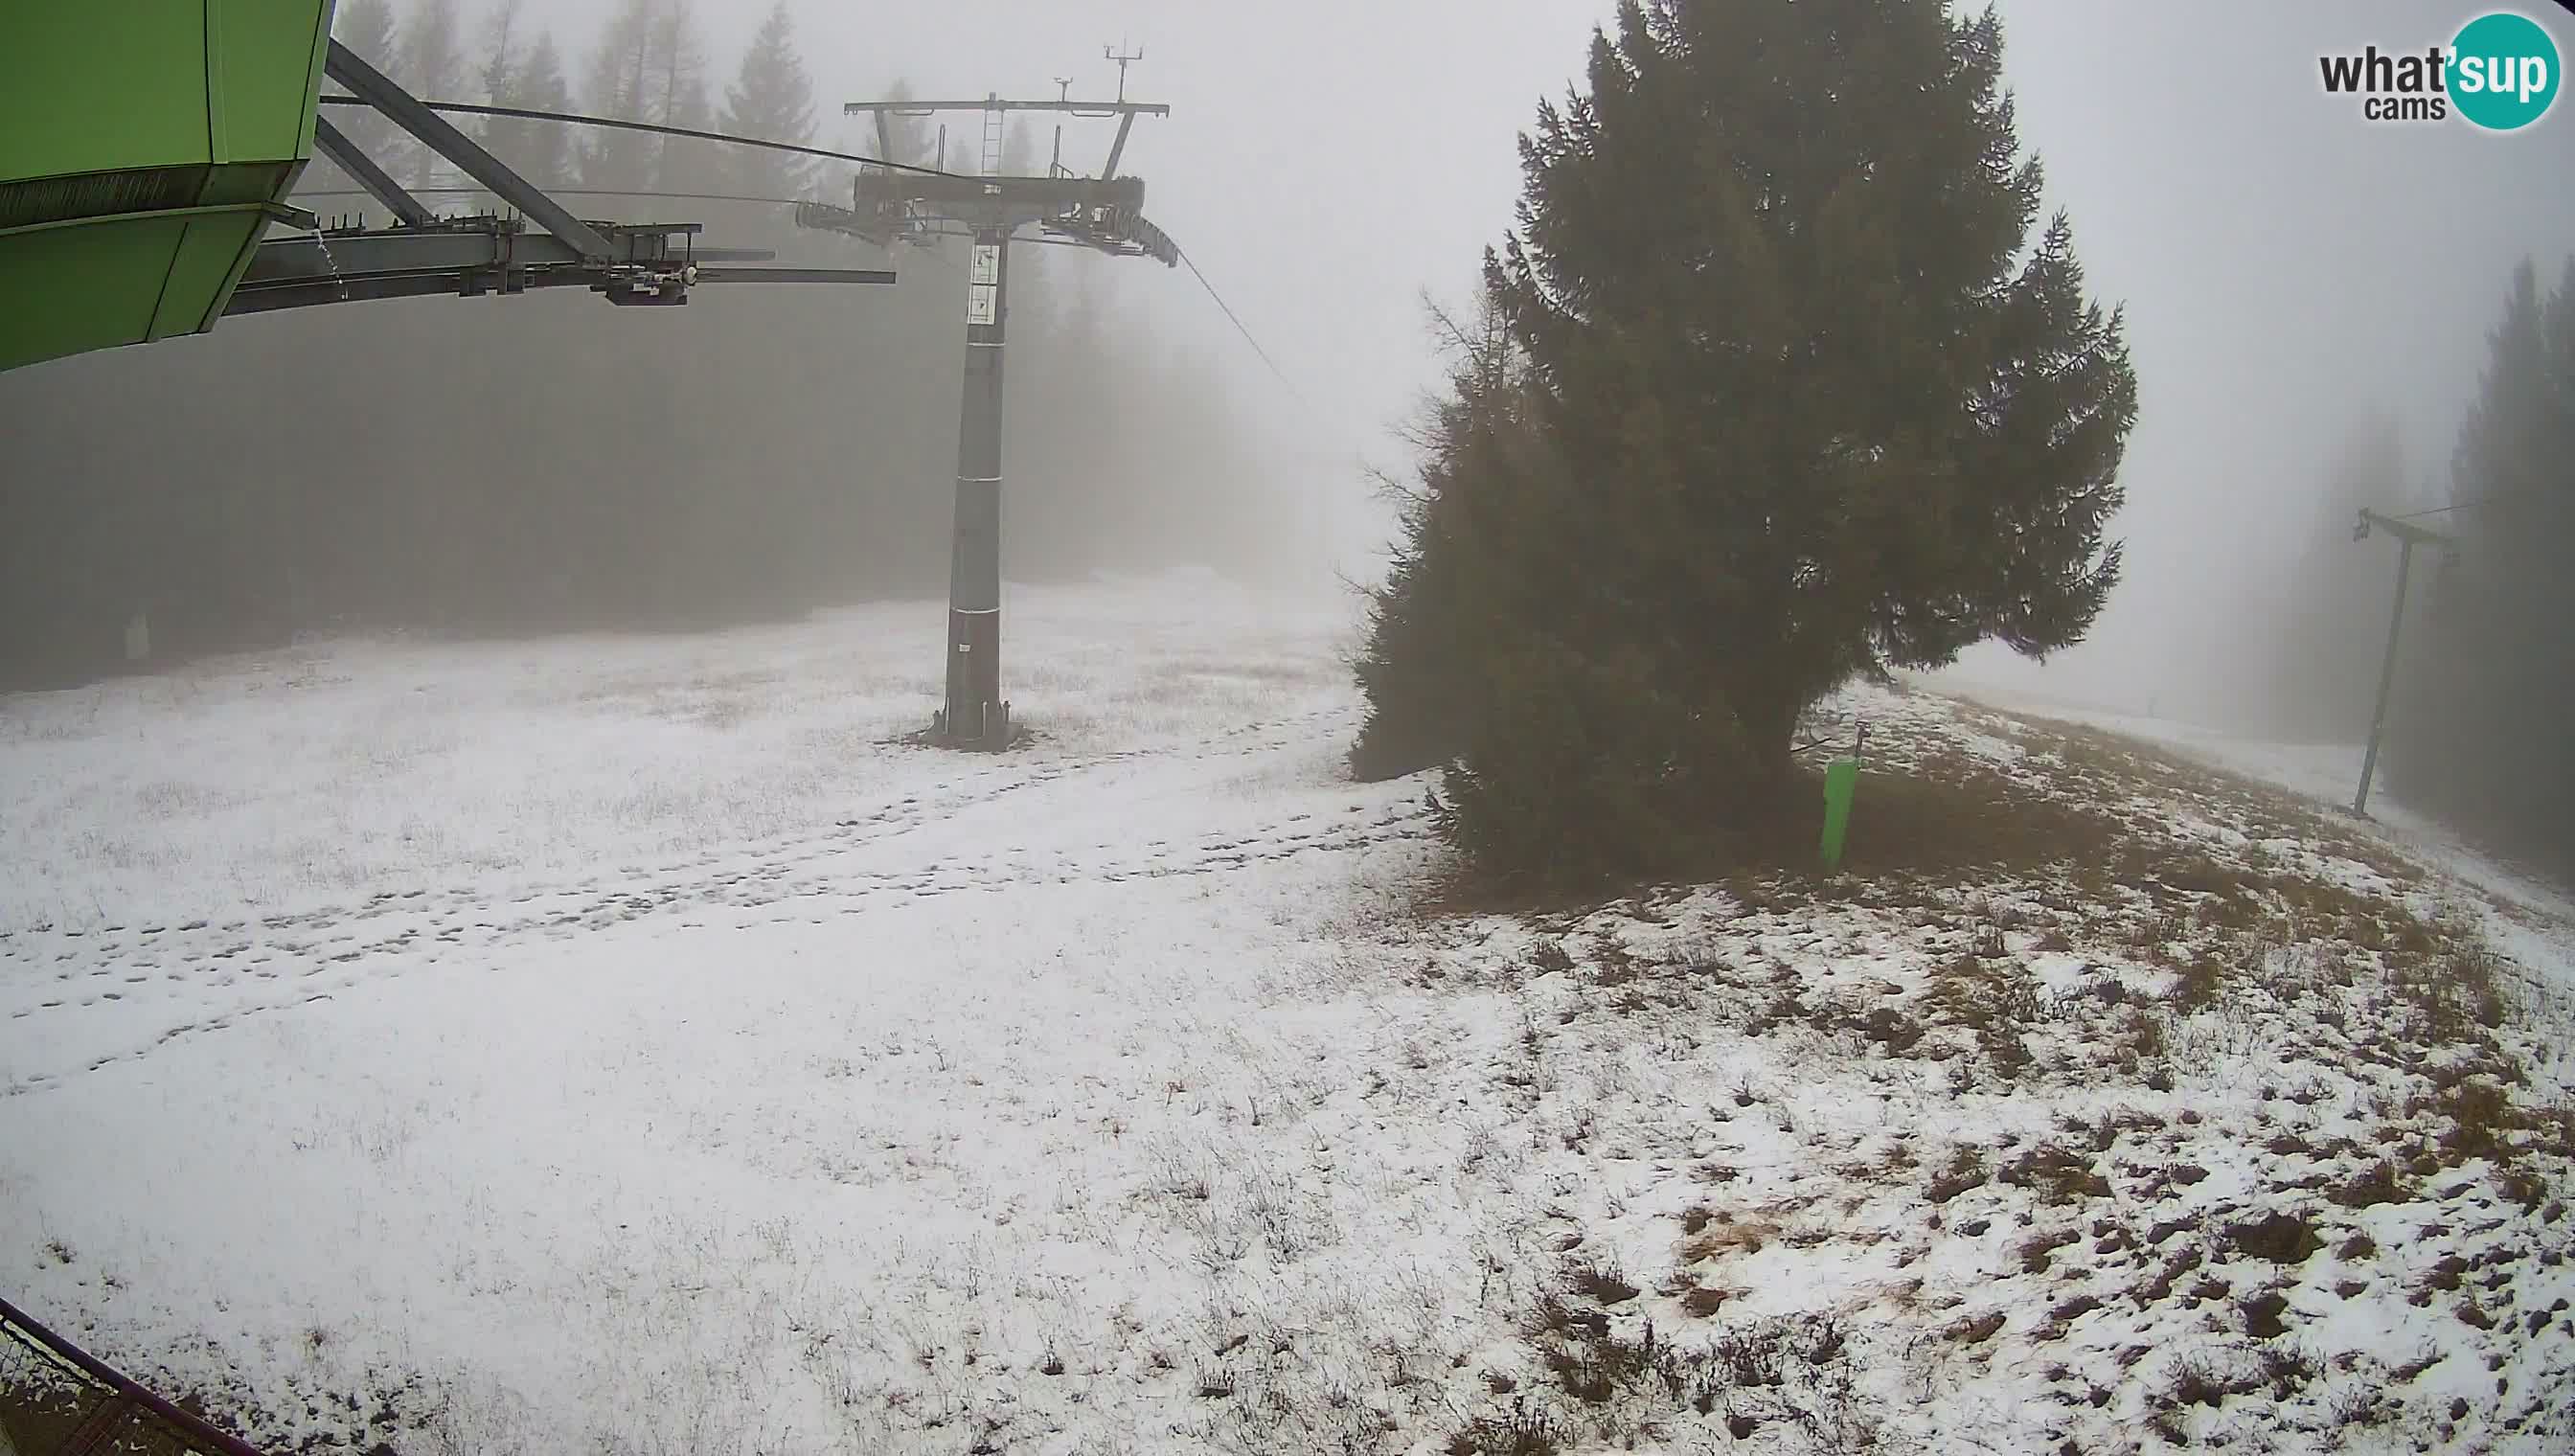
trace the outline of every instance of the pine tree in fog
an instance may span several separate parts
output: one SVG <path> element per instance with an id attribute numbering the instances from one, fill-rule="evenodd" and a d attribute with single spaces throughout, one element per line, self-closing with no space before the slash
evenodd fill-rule
<path id="1" fill-rule="evenodd" d="M 708 129 L 714 118 L 707 91 L 708 58 L 695 15 L 685 0 L 623 0 L 606 24 L 587 70 L 583 92 L 585 107 L 594 114 L 661 125 Z M 720 180 L 718 151 L 710 144 L 682 138 L 597 129 L 579 144 L 579 172 L 584 186 L 631 194 L 712 190 Z"/>
<path id="2" fill-rule="evenodd" d="M 390 0 L 348 0 L 334 11 L 333 37 L 381 71 L 398 66 L 397 17 Z M 369 107 L 337 106 L 326 109 L 331 121 L 364 152 L 381 163 L 391 161 L 388 149 L 398 135 L 389 121 Z M 334 83 L 326 83 L 326 90 L 338 95 L 343 90 Z"/>
<path id="3" fill-rule="evenodd" d="M 649 102 L 657 15 L 654 0 L 622 0 L 603 30 L 591 54 L 582 91 L 583 107 L 592 114 L 626 120 L 655 121 Z M 578 144 L 579 174 L 584 187 L 632 193 L 646 190 L 657 154 L 650 135 L 609 129 L 590 129 Z"/>
<path id="4" fill-rule="evenodd" d="M 439 101 L 456 99 L 467 89 L 462 30 L 457 0 L 415 0 L 415 5 L 401 33 L 395 78 L 417 98 Z M 415 144 L 404 149 L 405 169 L 413 186 L 434 186 L 444 164 L 433 152 Z"/>
<path id="5" fill-rule="evenodd" d="M 708 243 L 780 248 L 818 266 L 898 268 L 896 287 L 710 288 L 686 310 L 619 310 L 568 288 L 514 298 L 353 304 L 232 319 L 208 339 L 89 355 L 0 376 L 9 469 L 0 470 L 0 689 L 65 685 L 123 668 L 123 627 L 138 606 L 150 609 L 156 666 L 199 653 L 276 647 L 299 633 L 698 628 L 893 597 L 935 603 L 946 584 L 964 307 L 962 252 L 878 248 L 793 228 L 783 208 L 654 200 L 580 197 L 583 216 L 704 221 Z M 1007 438 L 1013 494 L 1006 569 L 1020 582 L 1182 562 L 1243 567 L 1276 549 L 1259 508 L 1271 471 L 1207 360 L 1175 347 L 1108 280 L 1144 295 L 1173 286 L 1158 270 L 1035 245 L 1019 250 Z M 669 6 L 625 0 L 585 32 L 527 40 L 528 9 L 475 8 L 453 92 L 552 110 L 592 109 L 654 121 L 704 104 L 706 58 L 674 44 Z M 658 139 L 532 122 L 485 133 L 514 166 L 541 183 L 654 189 Z M 395 67 L 397 14 L 380 0 L 351 0 L 337 12 L 343 38 Z M 933 131 L 918 118 L 894 119 L 892 153 L 929 161 Z M 726 102 L 751 110 L 766 65 L 727 66 Z M 568 103 L 564 53 L 580 56 L 581 101 Z M 281 449 L 275 400 L 299 403 Z M 354 129 L 370 113 L 343 106 L 332 113 Z M 186 461 L 185 490 L 172 489 L 171 461 Z"/>
<path id="6" fill-rule="evenodd" d="M 650 28 L 649 110 L 641 119 L 662 125 L 709 130 L 714 119 L 708 88 L 709 57 L 694 13 L 686 0 L 664 0 Z M 652 187 L 662 193 L 711 191 L 720 184 L 721 155 L 714 145 L 685 137 L 655 136 Z"/>
<path id="7" fill-rule="evenodd" d="M 478 72 L 481 94 L 488 103 L 507 104 L 500 99 L 513 93 L 515 71 L 520 62 L 518 48 L 519 0 L 502 0 L 493 10 L 489 23 L 483 61 Z M 494 118 L 487 121 L 486 132 L 490 135 L 490 128 L 509 119 Z"/>
<path id="8" fill-rule="evenodd" d="M 2515 274 L 2476 401 L 2462 427 L 2453 460 L 2451 511 L 2433 521 L 2458 537 L 2458 559 L 2429 584 L 2421 649 L 2407 657 L 2407 696 L 2389 748 L 2390 783 L 2408 803 L 2435 812 L 2463 832 L 2575 877 L 2575 258 L 2570 258 L 2555 290 L 2544 292 L 2527 262 Z"/>
<path id="9" fill-rule="evenodd" d="M 719 129 L 729 134 L 795 144 L 810 144 L 814 128 L 813 86 L 796 47 L 793 19 L 782 0 L 771 11 L 743 59 L 727 93 Z M 748 148 L 728 148 L 722 156 L 724 190 L 745 196 L 790 198 L 805 196 L 814 179 L 812 158 Z"/>
<path id="10" fill-rule="evenodd" d="M 335 9 L 332 28 L 333 37 L 381 70 L 396 63 L 398 22 L 391 0 L 347 0 Z"/>
<path id="11" fill-rule="evenodd" d="M 520 0 L 503 0 L 494 8 L 487 23 L 477 78 L 482 101 L 501 106 L 520 106 L 520 75 L 527 62 L 521 51 Z M 521 165 L 528 138 L 546 124 L 516 118 L 494 117 L 484 119 L 479 126 L 481 145 L 525 176 L 529 175 Z"/>
<path id="12" fill-rule="evenodd" d="M 1489 297 L 1469 324 L 1433 311 L 1433 323 L 1452 366 L 1445 394 L 1436 399 L 1411 441 L 1421 460 L 1417 487 L 1389 478 L 1383 483 L 1401 510 L 1401 529 L 1386 581 L 1371 595 L 1368 638 L 1353 668 L 1368 709 L 1350 758 L 1352 769 L 1363 780 L 1387 779 L 1453 758 L 1468 732 L 1469 689 L 1459 676 L 1473 665 L 1456 577 L 1483 555 L 1451 533 L 1471 525 L 1469 495 L 1490 501 L 1512 482 L 1534 474 L 1560 480 L 1561 466 L 1549 454 L 1534 414 L 1536 393 L 1521 352 Z"/>
<path id="13" fill-rule="evenodd" d="M 494 104 L 539 110 L 566 111 L 571 103 L 559 52 L 550 32 L 541 32 L 523 58 L 507 62 L 498 43 L 491 55 L 498 64 L 486 64 L 486 80 Z M 569 183 L 572 138 L 567 124 L 514 118 L 493 118 L 485 144 L 520 175 L 544 188 Z"/>
<path id="14" fill-rule="evenodd" d="M 1440 485 L 1455 509 L 1418 555 L 1454 552 L 1455 611 L 1473 661 L 1419 668 L 1459 687 L 1463 759 L 1447 773 L 1450 833 L 1487 871 L 1543 881 L 1647 871 L 1714 827 L 1748 827 L 1787 793 L 1794 729 L 1803 710 L 1852 676 L 1944 664 L 1986 638 L 2035 656 L 2081 641 L 2118 576 L 2119 550 L 2102 538 L 2137 397 L 2119 318 L 2087 300 L 2066 220 L 2041 221 L 2038 165 L 2019 156 L 1996 16 L 1956 21 L 1937 3 L 1768 6 L 1629 0 L 1591 49 L 1587 93 L 1546 108 L 1522 146 L 1524 188 L 1517 227 L 1485 279 L 1527 369 L 1542 450 L 1511 469 L 1465 470 Z"/>

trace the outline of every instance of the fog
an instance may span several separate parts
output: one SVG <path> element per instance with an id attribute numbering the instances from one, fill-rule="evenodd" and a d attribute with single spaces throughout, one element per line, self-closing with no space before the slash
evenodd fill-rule
<path id="1" fill-rule="evenodd" d="M 1145 53 L 1126 73 L 1130 98 L 1171 104 L 1170 117 L 1140 119 L 1121 170 L 1146 179 L 1146 212 L 1191 254 L 1288 379 L 1283 386 L 1188 275 L 1133 262 L 1094 263 L 1115 278 L 1121 303 L 1165 339 L 1190 341 L 1276 426 L 1292 458 L 1278 463 L 1307 493 L 1329 567 L 1364 576 L 1392 529 L 1363 473 L 1403 461 L 1399 431 L 1438 376 L 1423 312 L 1424 295 L 1454 302 L 1476 287 L 1482 251 L 1508 227 L 1519 181 L 1515 141 L 1542 96 L 1558 95 L 1579 72 L 1589 33 L 1614 7 L 1584 0 L 1330 0 L 1298 5 L 1209 5 L 1193 1 L 1002 0 L 976 8 L 804 3 L 794 7 L 817 90 L 820 144 L 873 152 L 871 122 L 839 115 L 839 103 L 879 96 L 898 78 L 939 99 L 1052 97 L 1065 77 L 1078 97 L 1114 94 L 1120 77 L 1105 48 Z M 766 14 L 768 0 L 700 0 L 718 55 L 736 53 Z M 1077 121 L 1066 128 L 1067 163 L 1096 172 L 1113 124 Z M 550 0 L 541 10 L 567 29 L 588 33 L 613 6 L 606 0 Z M 954 141 L 977 119 L 944 117 Z"/>
<path id="2" fill-rule="evenodd" d="M 2394 0 L 2114 5 L 2105 0 L 2002 0 L 2022 143 L 2045 158 L 2051 199 L 2069 212 L 2094 292 L 2125 307 L 2144 400 L 2125 469 L 2128 577 L 2087 644 L 2038 666 L 1995 648 L 1969 653 L 1959 673 L 2104 705 L 2218 719 L 2237 717 L 2243 676 L 2226 662 L 2247 606 L 2278 598 L 2289 566 L 2325 531 L 2392 577 L 2392 546 L 2348 543 L 2348 522 L 2315 509 L 2335 457 L 2372 416 L 2392 417 L 2405 456 L 2397 474 L 2436 500 L 2517 262 L 2531 256 L 2548 279 L 2575 245 L 2575 122 L 2563 107 L 2530 133 L 2494 136 L 2462 125 L 2371 124 L 2317 82 L 2321 52 L 2423 49 L 2491 6 Z M 1542 96 L 1561 96 L 1608 4 L 1497 0 L 1260 6 L 1015 2 L 984 7 L 974 24 L 864 6 L 818 7 L 808 18 L 820 89 L 863 92 L 896 62 L 927 90 L 1041 92 L 1055 76 L 1107 83 L 1103 41 L 1143 47 L 1132 91 L 1175 104 L 1169 120 L 1141 123 L 1134 170 L 1149 178 L 1149 211 L 1201 260 L 1315 409 L 1299 413 L 1183 279 L 1129 292 L 1165 330 L 1205 339 L 1250 391 L 1291 422 L 1306 420 L 1336 562 L 1363 571 L 1389 527 L 1342 467 L 1351 454 L 1384 464 L 1403 458 L 1390 432 L 1435 374 L 1417 298 L 1462 299 L 1473 287 L 1481 249 L 1503 235 L 1519 182 L 1513 140 Z"/>
<path id="3" fill-rule="evenodd" d="M 2094 289 L 2126 304 L 2143 403 L 2124 471 L 2129 576 L 2086 644 L 2038 669 L 1991 650 L 1971 654 L 1963 671 L 2123 708 L 2224 718 L 2224 660 L 2242 637 L 2242 611 L 2321 530 L 2348 544 L 2349 518 L 2323 523 L 2313 506 L 2333 457 L 2371 412 L 2392 414 L 2404 448 L 2403 474 L 2431 498 L 2445 497 L 2452 445 L 2520 259 L 2532 256 L 2551 278 L 2575 245 L 2575 130 L 2561 108 L 2529 133 L 2493 136 L 2462 126 L 2365 124 L 2348 98 L 2326 98 L 2315 77 L 2320 51 L 2421 48 L 2490 6 L 2392 3 L 2124 6 L 2006 3 L 2022 139 L 2046 156 L 2051 191 L 2071 212 Z M 2383 539 L 2347 548 L 2367 553 L 2392 586 L 2394 547 Z"/>
<path id="4" fill-rule="evenodd" d="M 1371 573 L 1392 526 L 1365 473 L 1402 467 L 1401 427 L 1437 374 L 1421 303 L 1466 298 L 1483 248 L 1503 236 L 1518 182 L 1514 138 L 1542 96 L 1561 95 L 1606 4 L 1513 0 L 1231 6 L 1188 0 L 997 0 L 975 7 L 791 3 L 817 103 L 817 143 L 870 151 L 874 136 L 838 107 L 905 81 L 923 96 L 1101 94 L 1119 84 L 1103 44 L 1143 49 L 1127 89 L 1174 112 L 1139 122 L 1124 170 L 1147 179 L 1147 210 L 1205 270 L 1288 378 L 1277 379 L 1187 272 L 1063 251 L 1044 260 L 1053 291 L 1112 316 L 1115 364 L 1029 347 L 1013 356 L 1010 512 L 1015 574 L 1197 560 L 1313 589 Z M 2045 157 L 2050 196 L 2071 214 L 2093 292 L 2125 307 L 2144 400 L 2125 468 L 2128 578 L 2087 643 L 2038 667 L 1993 649 L 1970 652 L 1960 674 L 2116 706 L 2224 718 L 2246 675 L 2225 665 L 2245 610 L 2284 591 L 2284 569 L 2333 527 L 2316 507 L 2332 459 L 2370 418 L 2392 419 L 2412 489 L 2436 500 L 2515 263 L 2533 256 L 2548 279 L 2575 246 L 2575 119 L 2563 108 L 2529 133 L 2497 137 L 2462 125 L 2372 125 L 2316 82 L 2321 50 L 2420 50 L 2484 7 L 2373 0 L 2264 5 L 2008 0 L 2009 67 L 2023 143 Z M 14 442 L 7 509 L 23 534 L 35 478 L 86 485 L 106 460 L 158 462 L 163 490 L 186 485 L 189 439 L 102 453 L 99 439 L 143 397 L 210 427 L 171 400 L 227 384 L 224 452 L 264 449 L 278 471 L 309 477 L 377 472 L 386 441 L 420 491 L 449 471 L 673 470 L 663 438 L 565 381 L 605 359 L 688 384 L 631 413 L 686 412 L 684 468 L 746 490 L 745 474 L 871 470 L 903 509 L 874 523 L 871 561 L 919 565 L 851 573 L 845 597 L 940 590 L 960 331 L 952 265 L 899 249 L 900 290 L 708 290 L 684 316 L 616 313 L 583 298 L 365 305 L 227 322 L 214 337 L 65 362 L 0 378 L 0 422 Z M 709 243 L 774 241 L 794 260 L 878 267 L 884 254 L 779 231 L 775 217 L 709 204 L 632 204 L 625 211 L 706 218 Z M 556 36 L 575 90 L 610 0 L 529 0 L 518 23 Z M 764 0 L 697 0 L 716 96 L 769 9 Z M 1066 131 L 1067 162 L 1095 171 L 1110 129 L 1078 121 Z M 1116 374 L 1116 407 L 1069 398 L 1063 374 Z M 504 403 L 545 423 L 503 432 L 516 464 L 496 465 L 487 447 Z M 457 375 L 489 375 L 478 418 L 451 415 Z M 1097 531 L 1109 544 L 1050 558 L 1048 531 Z M 476 62 L 485 7 L 466 5 L 466 55 Z"/>

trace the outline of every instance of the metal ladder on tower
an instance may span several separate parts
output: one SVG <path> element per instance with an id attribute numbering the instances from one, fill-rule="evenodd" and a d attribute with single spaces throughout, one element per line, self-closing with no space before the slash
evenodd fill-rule
<path id="1" fill-rule="evenodd" d="M 982 175 L 989 178 L 999 175 L 1002 160 L 1006 115 L 997 105 L 983 112 Z M 999 102 L 998 93 L 988 95 L 988 102 Z"/>

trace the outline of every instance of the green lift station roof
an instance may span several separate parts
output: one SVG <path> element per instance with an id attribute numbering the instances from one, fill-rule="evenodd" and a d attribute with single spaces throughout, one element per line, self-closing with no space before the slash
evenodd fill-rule
<path id="1" fill-rule="evenodd" d="M 270 223 L 294 215 L 284 202 L 309 156 L 334 0 L 115 0 L 105 4 L 36 3 L 12 6 L 0 52 L 0 277 L 9 280 L 7 308 L 0 310 L 0 371 L 83 352 L 211 330 Z"/>

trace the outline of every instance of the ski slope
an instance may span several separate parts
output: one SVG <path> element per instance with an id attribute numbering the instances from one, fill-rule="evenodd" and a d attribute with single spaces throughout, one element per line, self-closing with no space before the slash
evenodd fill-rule
<path id="1" fill-rule="evenodd" d="M 2188 1295 L 2063 1315 L 2077 1271 L 2026 1250 L 2072 1212 L 2003 1176 L 1936 1203 L 1916 1187 L 1958 1147 L 2044 1143 L 2068 1117 L 2103 1123 L 2116 1207 L 2081 1218 L 2222 1228 L 2269 1174 L 2249 1142 L 2276 1112 L 2277 1027 L 2208 1014 L 2176 1018 L 2186 1077 L 2160 1091 L 2104 1080 L 2078 1027 L 2033 1028 L 2030 1090 L 1898 1055 L 1820 1017 L 1772 1026 L 1773 978 L 1814 1002 L 1890 1008 L 1932 1026 L 1953 938 L 1994 903 L 1761 908 L 1708 889 L 1564 920 L 1428 916 L 1414 893 L 1440 867 L 1419 779 L 1359 786 L 1340 767 L 1358 713 L 1343 664 L 1355 614 L 1274 603 L 1196 576 L 1015 593 L 1009 682 L 1040 742 L 995 758 L 904 745 L 934 696 L 936 606 L 881 607 L 713 636 L 460 645 L 347 641 L 0 705 L 0 1264 L 12 1296 L 109 1357 L 232 1409 L 268 1440 L 335 1432 L 430 1451 L 1382 1451 L 1497 1450 L 1514 1407 L 1549 1385 L 1545 1311 L 1577 1264 L 1608 1332 L 1651 1320 L 1706 1385 L 1565 1404 L 1565 1450 L 1636 1439 L 1680 1450 L 2135 1450 L 2170 1360 L 2244 1354 Z M 2319 1430 L 2342 1391 L 2400 1384 L 2417 1395 L 2347 1448 L 2476 1437 L 2487 1450 L 2539 1450 L 2568 1431 L 2528 1413 L 2575 1375 L 2575 1267 L 2521 1268 L 2513 1321 L 2481 1328 L 2406 1305 L 2404 1271 L 2312 1314 L 2313 1383 L 2193 1413 L 2203 1435 Z M 2475 1170 L 2366 1215 L 2393 1264 L 2565 1238 L 2565 1223 L 2491 1223 Z M 2041 991 L 2166 995 L 2167 976 L 2102 944 L 2053 951 L 2010 932 Z M 1888 732 L 2016 764 L 2038 751 L 1922 697 L 1859 702 Z M 2319 1063 L 2300 1071 L 2307 1138 L 2365 1137 L 2380 1073 Z M 2350 1273 L 2321 1256 L 2288 1297 L 2294 1315 Z M 2106 1297 L 2135 1277 L 2108 1254 L 2091 1274 Z M 2521 970 L 2563 983 L 2544 935 Z M 2442 1358 L 2393 1383 L 2427 1340 Z"/>

